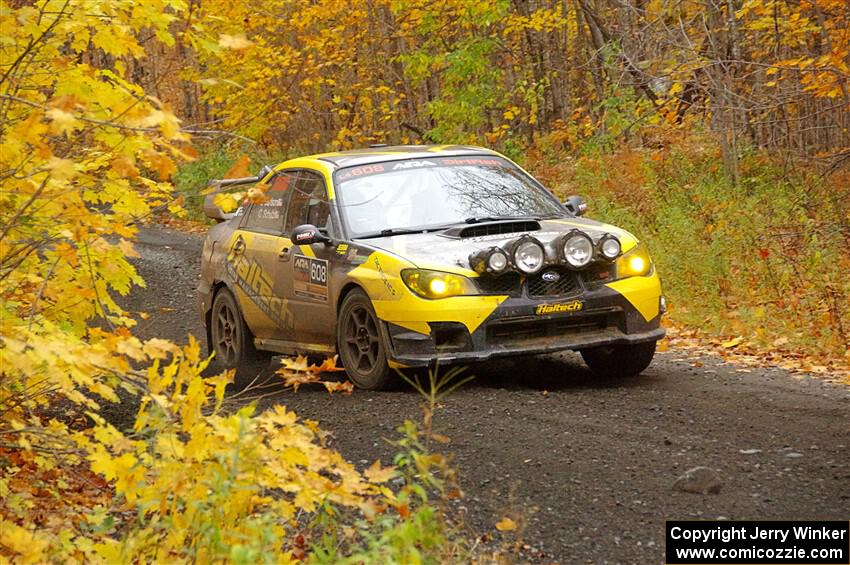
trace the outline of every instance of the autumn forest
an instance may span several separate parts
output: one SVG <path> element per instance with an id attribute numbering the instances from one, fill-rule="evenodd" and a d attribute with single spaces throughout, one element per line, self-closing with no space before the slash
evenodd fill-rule
<path id="1" fill-rule="evenodd" d="M 454 471 L 429 420 L 442 397 L 423 388 L 425 419 L 400 427 L 395 461 L 359 469 L 327 444 L 324 430 L 281 406 L 264 411 L 232 402 L 227 388 L 233 374 L 209 375 L 206 347 L 193 337 L 181 345 L 160 338 L 140 339 L 134 332 L 147 314 L 124 310 L 124 298 L 145 284 L 134 265 L 138 227 L 157 222 L 197 231 L 209 225 L 200 208 L 209 179 L 249 173 L 292 156 L 376 144 L 472 144 L 498 150 L 532 173 L 562 200 L 573 193 L 588 199 L 590 216 L 638 232 L 652 251 L 670 304 L 666 348 L 688 343 L 807 374 L 850 378 L 850 12 L 848 0 L 0 0 L 0 550 L 0 562 L 388 562 L 485 562 L 451 520 L 446 501 L 460 495 Z M 100 415 L 101 406 L 133 397 L 139 406 L 131 427 L 121 430 Z"/>

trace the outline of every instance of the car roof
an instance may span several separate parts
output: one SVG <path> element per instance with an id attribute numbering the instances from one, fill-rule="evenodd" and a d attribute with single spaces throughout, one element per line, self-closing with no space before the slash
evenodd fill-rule
<path id="1" fill-rule="evenodd" d="M 365 165 L 404 159 L 425 159 L 431 157 L 439 157 L 467 155 L 499 155 L 497 152 L 480 147 L 459 145 L 399 145 L 395 146 L 372 146 L 368 148 L 313 155 L 306 158 L 317 159 L 332 164 L 334 168 Z"/>

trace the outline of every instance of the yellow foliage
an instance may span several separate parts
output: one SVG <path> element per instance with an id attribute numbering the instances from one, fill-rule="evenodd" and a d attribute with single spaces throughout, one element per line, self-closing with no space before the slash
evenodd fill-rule
<path id="1" fill-rule="evenodd" d="M 0 296 L 0 357 L 0 447 L 41 470 L 84 464 L 107 481 L 115 495 L 95 501 L 65 500 L 75 518 L 38 529 L 27 512 L 34 503 L 14 465 L 0 469 L 0 553 L 18 562 L 206 562 L 273 554 L 275 562 L 288 562 L 297 518 L 327 505 L 372 510 L 371 498 L 391 493 L 369 482 L 337 453 L 324 447 L 322 434 L 314 424 L 302 424 L 282 405 L 257 416 L 249 406 L 235 413 L 223 413 L 225 387 L 233 374 L 201 377 L 208 362 L 194 338 L 184 349 L 162 339 L 139 340 L 130 333 L 136 322 L 115 299 L 144 284 L 129 259 L 138 256 L 132 244 L 138 225 L 159 206 L 175 207 L 169 178 L 176 170 L 174 159 L 191 156 L 179 119 L 165 106 L 131 82 L 124 64 L 145 54 L 140 38 L 173 44 L 174 23 L 187 7 L 183 0 L 40 0 L 34 3 L 0 3 Z M 101 401 L 119 402 L 119 389 L 138 395 L 142 401 L 132 431 L 120 432 L 98 416 Z M 62 421 L 41 419 L 39 410 L 57 401 L 79 405 L 96 425 L 72 431 Z M 231 55 L 263 46 L 237 33 L 211 42 Z M 81 514 L 92 527 L 84 532 L 77 525 Z M 238 205 L 242 195 L 228 194 L 230 205 Z M 388 470 L 379 468 L 375 479 L 386 479 Z M 94 509 L 85 507 L 98 502 L 111 506 Z M 206 38 L 196 29 L 192 39 Z"/>
<path id="2" fill-rule="evenodd" d="M 396 476 L 396 472 L 395 467 L 381 467 L 381 463 L 380 460 L 376 460 L 364 473 L 367 479 L 375 483 L 381 483 L 386 482 Z"/>
<path id="3" fill-rule="evenodd" d="M 199 344 L 192 339 L 187 347 L 175 353 L 168 365 L 155 361 L 147 373 L 151 394 L 144 396 L 132 437 L 124 435 L 95 415 L 90 415 L 99 423 L 92 434 L 75 437 L 88 454 L 93 470 L 114 484 L 116 494 L 138 512 L 140 522 L 121 543 L 123 555 L 145 556 L 149 559 L 184 560 L 197 550 L 206 551 L 206 561 L 221 559 L 236 545 L 252 546 L 256 550 L 285 557 L 292 536 L 299 526 L 295 519 L 298 512 L 315 512 L 324 504 L 362 508 L 372 507 L 369 497 L 386 494 L 362 476 L 337 453 L 324 448 L 315 429 L 299 423 L 296 416 L 281 405 L 256 416 L 251 405 L 229 415 L 219 412 L 228 375 L 203 380 L 199 375 L 208 362 L 200 356 Z M 381 469 L 379 464 L 365 475 L 377 483 L 386 480 L 393 469 Z M 107 543 L 92 550 L 106 561 L 118 548 Z M 267 528 L 275 534 L 269 537 L 256 534 L 257 527 Z"/>
<path id="4" fill-rule="evenodd" d="M 48 555 L 47 550 L 51 540 L 47 537 L 5 520 L 0 520 L 0 547 L 8 548 L 16 558 L 16 562 L 26 564 L 43 563 Z"/>

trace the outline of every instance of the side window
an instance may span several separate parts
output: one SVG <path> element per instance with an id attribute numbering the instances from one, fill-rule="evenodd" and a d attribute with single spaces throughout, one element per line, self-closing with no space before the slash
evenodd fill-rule
<path id="1" fill-rule="evenodd" d="M 290 187 L 294 180 L 295 176 L 287 173 L 279 173 L 272 181 L 266 193 L 267 200 L 262 203 L 256 203 L 251 206 L 245 219 L 244 228 L 276 233 L 281 233 L 283 224 L 284 212 L 286 208 L 286 202 L 289 197 Z"/>
<path id="2" fill-rule="evenodd" d="M 302 170 L 294 181 L 291 189 L 292 193 L 287 214 L 285 232 L 289 233 L 296 227 L 303 224 L 312 224 L 319 228 L 331 229 L 330 213 L 327 198 L 327 193 L 323 178 L 319 174 Z"/>

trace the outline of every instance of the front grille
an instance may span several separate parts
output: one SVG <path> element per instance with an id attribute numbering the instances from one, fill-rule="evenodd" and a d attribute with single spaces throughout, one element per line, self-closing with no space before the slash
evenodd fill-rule
<path id="1" fill-rule="evenodd" d="M 548 338 L 560 338 L 599 331 L 611 327 L 618 327 L 618 321 L 622 313 L 600 313 L 544 319 L 530 318 L 507 320 L 492 323 L 487 329 L 487 335 L 488 343 L 493 344 L 531 340 L 538 340 Z"/>
<path id="2" fill-rule="evenodd" d="M 595 265 L 581 272 L 576 272 L 563 268 L 548 268 L 530 277 L 523 277 L 517 273 L 512 272 L 497 276 L 486 274 L 475 279 L 481 293 L 488 295 L 506 295 L 515 297 L 523 295 L 524 288 L 528 296 L 534 298 L 547 297 L 567 297 L 579 294 L 583 288 L 592 288 L 615 279 L 614 266 L 609 264 Z M 557 280 L 547 280 L 547 273 L 553 273 L 557 276 Z"/>
<path id="3" fill-rule="evenodd" d="M 553 296 L 567 296 L 579 293 L 581 290 L 577 275 L 573 272 L 568 270 L 552 269 L 546 269 L 528 279 L 527 283 L 528 293 L 530 297 Z M 547 280 L 548 277 L 557 278 L 557 280 Z"/>
<path id="4" fill-rule="evenodd" d="M 507 273 L 500 276 L 484 276 L 476 279 L 480 290 L 483 294 L 505 295 L 517 296 L 521 294 L 521 288 L 522 280 L 519 274 L 515 273 Z"/>

